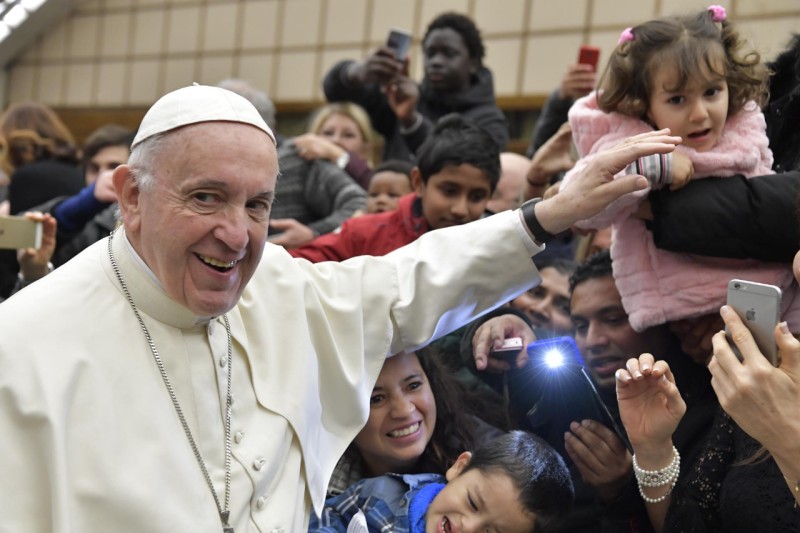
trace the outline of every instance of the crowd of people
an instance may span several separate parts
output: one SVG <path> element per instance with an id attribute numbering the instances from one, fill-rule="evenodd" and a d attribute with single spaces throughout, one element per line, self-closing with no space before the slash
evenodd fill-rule
<path id="1" fill-rule="evenodd" d="M 329 103 L 315 111 L 304 134 L 285 138 L 276 130 L 275 107 L 265 93 L 237 78 L 166 93 L 149 108 L 136 132 L 111 124 L 96 129 L 80 147 L 56 113 L 40 103 L 13 103 L 0 117 L 0 165 L 5 175 L 0 214 L 26 217 L 40 227 L 41 246 L 0 252 L 0 473 L 0 531 L 281 531 L 505 532 L 800 531 L 800 301 L 796 298 L 800 276 L 800 146 L 794 126 L 800 85 L 800 34 L 769 64 L 741 36 L 720 5 L 683 15 L 667 16 L 624 29 L 602 73 L 590 65 L 572 64 L 545 103 L 525 155 L 507 152 L 508 134 L 476 21 L 452 11 L 435 17 L 421 38 L 424 77 L 418 84 L 390 45 L 333 66 L 322 82 Z M 726 302 L 727 284 L 735 278 L 775 285 L 783 294 L 774 334 L 780 360 L 772 366 L 741 317 Z M 504 351 L 503 342 L 519 338 L 522 346 Z"/>

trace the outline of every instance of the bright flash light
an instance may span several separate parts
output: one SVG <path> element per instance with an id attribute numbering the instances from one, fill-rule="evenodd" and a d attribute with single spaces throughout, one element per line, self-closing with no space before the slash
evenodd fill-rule
<path id="1" fill-rule="evenodd" d="M 556 349 L 552 349 L 544 354 L 543 359 L 547 367 L 552 369 L 557 368 L 564 364 L 564 356 L 560 351 Z"/>

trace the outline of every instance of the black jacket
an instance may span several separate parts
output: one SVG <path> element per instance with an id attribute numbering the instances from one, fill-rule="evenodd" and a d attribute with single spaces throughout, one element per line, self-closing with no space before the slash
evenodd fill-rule
<path id="1" fill-rule="evenodd" d="M 456 113 L 484 128 L 496 142 L 501 151 L 505 149 L 509 136 L 506 118 L 495 102 L 492 73 L 486 68 L 482 68 L 472 79 L 472 83 L 468 89 L 459 93 L 445 93 L 431 89 L 425 80 L 421 83 L 417 110 L 423 118 L 422 125 L 410 133 L 401 134 L 399 121 L 377 83 L 372 83 L 359 86 L 350 84 L 345 74 L 352 61 L 341 61 L 329 71 L 324 80 L 323 86 L 326 97 L 330 102 L 351 101 L 362 106 L 368 113 L 374 129 L 383 135 L 385 140 L 383 159 L 412 159 L 418 148 L 432 132 L 434 123 L 447 114 Z"/>

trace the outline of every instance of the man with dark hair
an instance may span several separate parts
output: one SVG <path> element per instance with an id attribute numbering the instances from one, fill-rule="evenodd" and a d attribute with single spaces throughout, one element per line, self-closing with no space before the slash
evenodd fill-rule
<path id="1" fill-rule="evenodd" d="M 385 45 L 380 47 L 363 62 L 343 61 L 335 65 L 326 76 L 323 86 L 329 101 L 353 101 L 365 108 L 369 114 L 374 128 L 385 137 L 383 158 L 406 159 L 413 156 L 432 131 L 434 122 L 448 113 L 459 113 L 487 130 L 500 150 L 504 149 L 508 140 L 508 130 L 505 116 L 496 105 L 491 71 L 483 65 L 484 48 L 479 31 L 472 20 L 462 14 L 444 13 L 435 18 L 428 27 L 422 41 L 425 75 L 420 86 L 408 78 L 408 60 L 398 60 L 393 49 Z"/>
<path id="2" fill-rule="evenodd" d="M 604 531 L 636 531 L 648 524 L 644 508 L 633 482 L 631 456 L 592 393 L 585 376 L 566 367 L 528 374 L 529 397 L 539 397 L 528 411 L 528 420 L 533 430 L 566 456 L 575 483 L 576 503 L 574 510 L 554 531 L 599 531 L 602 522 Z M 570 311 L 575 340 L 583 360 L 585 370 L 618 427 L 622 427 L 619 417 L 615 391 L 615 373 L 631 358 L 646 352 L 658 354 L 670 364 L 689 408 L 675 435 L 675 444 L 689 465 L 701 449 L 714 415 L 716 402 L 707 371 L 681 352 L 678 341 L 663 324 L 639 333 L 631 327 L 613 278 L 611 257 L 607 250 L 595 254 L 576 269 L 570 279 Z"/>

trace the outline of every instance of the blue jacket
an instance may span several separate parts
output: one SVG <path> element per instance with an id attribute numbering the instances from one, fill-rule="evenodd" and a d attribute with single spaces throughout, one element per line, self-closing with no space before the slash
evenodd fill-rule
<path id="1" fill-rule="evenodd" d="M 344 492 L 327 500 L 321 516 L 318 518 L 312 514 L 308 532 L 337 532 L 346 533 L 349 523 L 359 510 L 366 516 L 369 531 L 391 531 L 395 533 L 411 533 L 419 531 L 424 532 L 424 518 L 427 507 L 446 482 L 443 476 L 436 474 L 389 474 L 379 477 L 364 479 L 352 485 Z"/>

